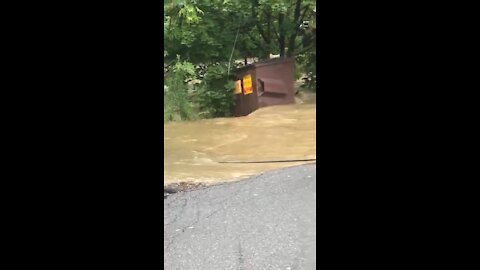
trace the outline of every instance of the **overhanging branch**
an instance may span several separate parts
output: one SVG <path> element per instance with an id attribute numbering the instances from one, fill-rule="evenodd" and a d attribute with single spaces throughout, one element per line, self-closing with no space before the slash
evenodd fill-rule
<path id="1" fill-rule="evenodd" d="M 251 10 L 253 19 L 258 30 L 260 34 L 266 43 L 270 43 L 270 41 L 266 36 L 260 23 L 258 20 L 256 10 L 255 11 L 256 6 L 252 3 Z"/>
<path id="2" fill-rule="evenodd" d="M 314 44 L 310 44 L 312 45 L 306 47 L 301 51 L 296 54 L 298 55 L 302 54 L 308 51 L 314 47 Z"/>

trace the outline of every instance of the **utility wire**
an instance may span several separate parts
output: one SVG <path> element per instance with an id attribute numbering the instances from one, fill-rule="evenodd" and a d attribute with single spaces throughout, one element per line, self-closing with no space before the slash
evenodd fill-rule
<path id="1" fill-rule="evenodd" d="M 230 57 L 228 65 L 228 70 L 227 74 L 229 77 L 230 65 L 231 67 L 231 62 L 233 55 L 237 39 L 240 27 L 238 27 L 238 28 L 235 39 L 234 43 Z"/>
<path id="2" fill-rule="evenodd" d="M 272 163 L 291 162 L 303 162 L 312 161 L 316 161 L 316 159 L 296 159 L 292 160 L 276 160 L 258 161 L 221 161 L 217 163 L 224 163 L 222 164 L 229 163 L 238 163 L 236 164 L 245 163 Z"/>

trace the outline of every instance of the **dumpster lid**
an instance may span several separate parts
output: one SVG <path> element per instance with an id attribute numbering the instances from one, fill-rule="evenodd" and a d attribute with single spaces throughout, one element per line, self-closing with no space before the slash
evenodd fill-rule
<path id="1" fill-rule="evenodd" d="M 245 69 L 263 66 L 273 65 L 285 63 L 289 62 L 293 62 L 294 58 L 293 57 L 289 57 L 287 58 L 276 58 L 268 59 L 257 62 L 238 68 L 237 71 L 243 70 Z"/>

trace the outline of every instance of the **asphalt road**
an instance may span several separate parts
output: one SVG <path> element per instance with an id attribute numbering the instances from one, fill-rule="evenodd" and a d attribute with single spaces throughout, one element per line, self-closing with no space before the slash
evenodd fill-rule
<path id="1" fill-rule="evenodd" d="M 268 172 L 249 179 L 187 192 L 181 192 L 168 196 L 164 201 L 164 269 L 173 270 L 194 270 L 237 269 L 241 270 L 256 269 L 316 269 L 316 165 L 305 165 Z"/>

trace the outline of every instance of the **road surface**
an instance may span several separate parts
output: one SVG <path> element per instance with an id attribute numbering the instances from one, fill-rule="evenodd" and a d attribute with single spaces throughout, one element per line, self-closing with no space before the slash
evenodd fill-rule
<path id="1" fill-rule="evenodd" d="M 241 270 L 280 269 L 316 269 L 316 165 L 311 164 L 272 171 L 242 181 L 224 184 L 187 192 L 182 192 L 170 195 L 164 201 L 164 269 L 173 270 L 216 270 L 237 269 Z"/>

